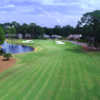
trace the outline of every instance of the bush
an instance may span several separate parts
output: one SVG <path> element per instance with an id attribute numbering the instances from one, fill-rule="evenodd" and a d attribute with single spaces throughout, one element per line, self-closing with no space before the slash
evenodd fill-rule
<path id="1" fill-rule="evenodd" d="M 5 52 L 4 53 L 3 49 L 0 49 L 0 55 L 3 55 Z"/>
<path id="2" fill-rule="evenodd" d="M 7 53 L 3 55 L 6 61 L 7 60 L 8 60 L 13 56 L 9 53 Z"/>
<path id="3" fill-rule="evenodd" d="M 81 39 L 76 41 L 81 42 L 87 43 L 88 41 L 84 39 Z"/>
<path id="4" fill-rule="evenodd" d="M 0 44 L 4 44 L 3 43 L 5 39 L 5 34 L 3 29 L 0 25 Z"/>

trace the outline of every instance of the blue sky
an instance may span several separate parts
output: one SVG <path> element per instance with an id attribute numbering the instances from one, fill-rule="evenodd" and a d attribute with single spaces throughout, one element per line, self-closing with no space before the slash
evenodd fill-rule
<path id="1" fill-rule="evenodd" d="M 62 26 L 70 24 L 71 25 L 75 26 L 77 23 L 77 22 L 84 13 L 95 10 L 100 9 L 100 0 L 2 0 L 0 3 L 0 21 L 1 23 L 15 21 L 22 23 L 28 23 L 33 22 L 39 25 L 50 27 L 52 27 L 56 25 L 60 25 Z"/>

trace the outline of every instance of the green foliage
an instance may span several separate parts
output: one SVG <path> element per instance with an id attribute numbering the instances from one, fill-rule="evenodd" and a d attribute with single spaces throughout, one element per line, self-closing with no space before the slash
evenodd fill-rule
<path id="1" fill-rule="evenodd" d="M 81 21 L 80 21 L 77 26 L 78 30 L 80 30 L 84 37 L 87 38 L 87 37 L 93 38 L 94 36 L 94 41 L 90 41 L 90 42 L 94 42 L 91 44 L 94 44 L 95 47 L 98 47 L 100 44 L 100 10 L 98 10 L 84 14 L 82 18 L 81 17 Z M 88 39 L 89 42 L 89 38 Z"/>
<path id="2" fill-rule="evenodd" d="M 55 34 L 60 35 L 61 33 L 61 26 L 57 25 L 53 28 L 53 34 Z"/>
<path id="3" fill-rule="evenodd" d="M 13 56 L 9 53 L 6 53 L 3 55 L 6 60 L 8 60 Z"/>
<path id="4" fill-rule="evenodd" d="M 15 35 L 16 33 L 16 35 L 20 33 L 23 35 L 23 38 L 27 38 L 24 36 L 27 34 L 30 36 L 28 37 L 35 38 L 43 38 L 43 34 L 52 35 L 60 35 L 64 37 L 66 37 L 70 34 L 73 34 L 74 32 L 74 28 L 73 27 L 69 25 L 62 27 L 59 25 L 57 25 L 52 28 L 44 27 L 34 24 L 36 23 L 25 24 L 27 23 L 22 24 L 22 25 L 14 21 L 10 23 L 7 23 L 3 24 L 4 29 L 5 27 L 5 32 L 11 35 L 12 37 L 14 33 Z"/>
<path id="5" fill-rule="evenodd" d="M 31 38 L 42 38 L 43 36 L 43 34 L 52 35 L 60 35 L 64 37 L 65 39 L 68 35 L 73 34 L 82 34 L 83 36 L 83 38 L 81 38 L 86 40 L 88 36 L 89 37 L 94 37 L 95 39 L 94 45 L 95 43 L 96 45 L 99 41 L 100 44 L 100 33 L 99 35 L 100 31 L 100 10 L 96 10 L 96 11 L 85 13 L 81 19 L 78 23 L 76 27 L 77 28 L 71 27 L 73 26 L 67 25 L 62 27 L 58 25 L 56 25 L 56 26 L 52 28 L 44 27 L 38 25 L 34 23 L 26 24 L 27 23 L 22 24 L 22 25 L 14 21 L 10 23 L 6 23 L 1 25 L 5 27 L 6 34 L 7 33 L 13 34 L 17 34 L 21 33 L 23 36 L 23 38 L 26 38 L 27 36 L 26 35 Z"/>
<path id="6" fill-rule="evenodd" d="M 65 37 L 66 37 L 71 34 L 74 34 L 74 28 L 72 26 L 68 25 L 66 26 L 64 26 L 61 31 L 61 32 L 64 38 Z"/>
<path id="7" fill-rule="evenodd" d="M 4 53 L 3 49 L 1 47 L 0 49 L 0 55 L 3 55 Z"/>
<path id="8" fill-rule="evenodd" d="M 0 44 L 4 44 L 3 43 L 5 39 L 5 34 L 3 29 L 0 25 Z"/>

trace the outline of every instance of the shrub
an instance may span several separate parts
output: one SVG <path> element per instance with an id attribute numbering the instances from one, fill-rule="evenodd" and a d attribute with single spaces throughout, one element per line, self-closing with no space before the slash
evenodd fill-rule
<path id="1" fill-rule="evenodd" d="M 5 39 L 5 34 L 3 29 L 0 25 L 0 44 L 4 44 L 3 43 Z"/>
<path id="2" fill-rule="evenodd" d="M 9 53 L 7 53 L 3 55 L 6 61 L 7 60 L 8 60 L 13 56 Z"/>
<path id="3" fill-rule="evenodd" d="M 3 49 L 0 49 L 0 55 L 3 55 L 5 52 L 4 53 Z"/>

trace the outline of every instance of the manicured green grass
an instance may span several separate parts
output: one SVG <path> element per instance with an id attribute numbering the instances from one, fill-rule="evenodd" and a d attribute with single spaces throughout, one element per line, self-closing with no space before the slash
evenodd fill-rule
<path id="1" fill-rule="evenodd" d="M 34 45 L 30 44 L 29 45 L 38 48 L 34 51 L 36 52 L 31 52 L 22 54 L 14 55 L 14 56 L 17 60 L 16 64 L 12 67 L 6 71 L 2 73 L 0 73 L 0 100 L 100 100 L 100 53 L 98 52 L 93 53 L 93 52 L 90 53 L 83 51 L 81 47 L 67 42 L 65 45 L 57 45 L 54 40 L 34 40 Z M 20 39 L 17 43 L 21 43 Z"/>

